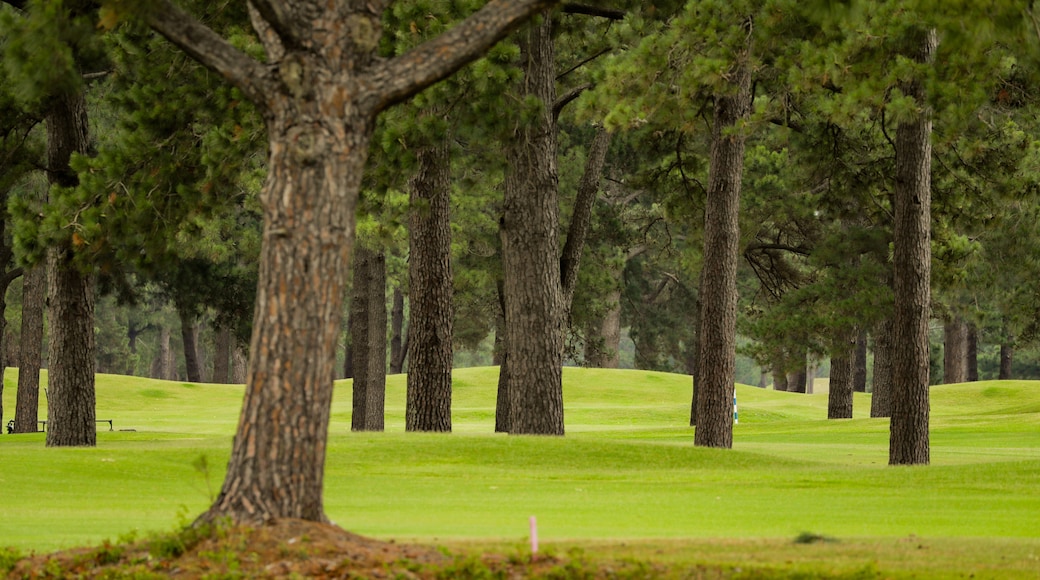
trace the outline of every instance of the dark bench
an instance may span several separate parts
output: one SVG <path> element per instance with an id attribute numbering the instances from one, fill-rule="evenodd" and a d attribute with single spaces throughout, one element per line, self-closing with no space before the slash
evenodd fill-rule
<path id="1" fill-rule="evenodd" d="M 14 420 L 10 420 L 7 424 L 7 433 L 11 435 L 14 431 Z M 113 420 L 95 420 L 96 423 L 108 423 L 110 427 L 109 431 L 114 431 Z M 46 430 L 47 420 L 38 420 L 38 423 L 42 428 L 37 431 L 39 432 L 45 432 Z"/>

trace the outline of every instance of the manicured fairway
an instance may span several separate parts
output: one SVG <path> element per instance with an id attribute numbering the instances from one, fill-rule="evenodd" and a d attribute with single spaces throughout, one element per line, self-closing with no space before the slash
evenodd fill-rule
<path id="1" fill-rule="evenodd" d="M 455 372 L 454 435 L 404 434 L 404 376 L 389 378 L 386 434 L 351 434 L 348 383 L 339 385 L 333 410 L 326 483 L 326 506 L 331 519 L 349 530 L 379 537 L 444 542 L 520 542 L 527 534 L 528 516 L 536 515 L 543 540 L 635 545 L 652 538 L 667 546 L 674 541 L 788 544 L 803 531 L 865 544 L 927 541 L 952 546 L 969 539 L 1008 550 L 1020 571 L 1040 570 L 1040 382 L 993 382 L 932 388 L 932 466 L 896 469 L 887 465 L 887 420 L 868 419 L 869 396 L 856 395 L 856 420 L 826 421 L 826 395 L 804 396 L 739 386 L 740 419 L 732 451 L 693 448 L 688 418 L 689 377 L 639 371 L 565 369 L 566 438 L 512 437 L 492 434 L 497 369 L 466 369 Z M 100 431 L 96 449 L 45 449 L 42 435 L 0 436 L 0 545 L 42 550 L 94 542 L 133 530 L 166 530 L 202 511 L 221 483 L 242 391 L 238 386 L 192 385 L 113 376 L 98 377 L 98 418 L 114 419 L 117 432 Z M 13 371 L 8 371 L 4 400 L 8 418 L 14 407 Z"/>

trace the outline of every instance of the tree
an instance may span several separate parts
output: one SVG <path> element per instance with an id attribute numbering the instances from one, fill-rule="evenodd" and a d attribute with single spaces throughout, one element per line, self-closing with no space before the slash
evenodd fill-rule
<path id="1" fill-rule="evenodd" d="M 328 3 L 302 0 L 284 4 L 256 0 L 250 4 L 252 20 L 266 51 L 265 62 L 255 61 L 170 1 L 153 2 L 139 11 L 150 26 L 233 84 L 259 109 L 267 125 L 269 140 L 269 174 L 260 197 L 264 212 L 263 244 L 245 401 L 222 493 L 202 519 L 229 517 L 237 521 L 260 521 L 279 516 L 323 521 L 322 483 L 335 350 L 354 232 L 354 211 L 376 114 L 446 76 L 474 58 L 532 14 L 554 4 L 548 0 L 493 0 L 453 29 L 399 57 L 385 59 L 376 55 L 382 33 L 381 18 L 389 3 L 354 0 Z"/>

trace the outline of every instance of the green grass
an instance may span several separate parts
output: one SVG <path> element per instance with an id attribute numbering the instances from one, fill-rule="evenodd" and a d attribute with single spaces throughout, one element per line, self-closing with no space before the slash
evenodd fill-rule
<path id="1" fill-rule="evenodd" d="M 860 550 L 882 544 L 902 549 L 923 537 L 934 552 L 964 553 L 969 543 L 991 557 L 1010 555 L 1015 564 L 990 563 L 997 569 L 1040 573 L 1040 383 L 1019 381 L 933 387 L 931 467 L 887 467 L 888 421 L 869 418 L 869 395 L 856 395 L 856 419 L 826 421 L 826 395 L 798 395 L 738 386 L 740 413 L 732 451 L 694 448 L 688 423 L 689 377 L 648 372 L 565 369 L 566 438 L 514 437 L 493 434 L 496 368 L 457 370 L 454 399 L 454 435 L 404 434 L 404 376 L 388 380 L 386 434 L 351 434 L 349 383 L 338 384 L 332 414 L 326 476 L 326 505 L 329 516 L 342 527 L 366 535 L 433 542 L 516 542 L 526 536 L 528 516 L 537 515 L 542 538 L 548 542 L 579 540 L 591 546 L 651 545 L 666 558 L 673 542 L 686 542 L 688 556 L 703 544 L 707 553 L 728 554 L 726 546 L 758 546 L 798 565 L 798 554 L 842 553 L 854 563 Z M 0 545 L 42 550 L 113 539 L 130 530 L 163 530 L 202 511 L 221 483 L 242 394 L 241 386 L 195 385 L 107 375 L 98 376 L 98 418 L 115 420 L 116 433 L 100 430 L 97 449 L 45 449 L 42 434 L 0 437 Z M 837 538 L 839 543 L 793 548 L 791 542 L 802 531 Z M 4 400 L 8 419 L 14 408 L 14 372 L 8 371 Z"/>

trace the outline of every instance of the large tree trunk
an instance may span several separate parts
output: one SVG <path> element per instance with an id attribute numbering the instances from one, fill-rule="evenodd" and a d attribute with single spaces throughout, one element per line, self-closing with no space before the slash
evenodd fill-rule
<path id="1" fill-rule="evenodd" d="M 450 149 L 446 139 L 417 152 L 418 168 L 410 183 L 411 198 L 409 272 L 411 296 L 409 323 L 409 351 L 410 369 L 407 378 L 406 431 L 451 431 L 454 302 L 453 275 L 451 262 L 450 185 Z"/>
<path id="2" fill-rule="evenodd" d="M 953 384 L 967 382 L 968 366 L 967 362 L 968 348 L 968 326 L 962 319 L 955 317 L 944 321 L 944 369 L 943 384 Z"/>
<path id="3" fill-rule="evenodd" d="M 195 315 L 186 309 L 179 307 L 178 312 L 180 320 L 182 343 L 184 354 L 187 381 L 193 383 L 198 383 L 202 382 L 200 358 L 198 348 L 198 328 Z"/>
<path id="4" fill-rule="evenodd" d="M 215 333 L 214 348 L 214 356 L 212 378 L 212 382 L 218 384 L 226 384 L 230 383 L 230 366 L 232 345 L 233 339 L 230 329 L 222 326 L 218 326 Z"/>
<path id="5" fill-rule="evenodd" d="M 476 58 L 532 12 L 552 6 L 549 0 L 492 0 L 462 24 L 397 58 L 377 58 L 385 2 L 300 0 L 292 4 L 250 3 L 252 20 L 267 53 L 263 63 L 248 57 L 167 0 L 154 0 L 154 9 L 143 12 L 149 24 L 197 59 L 226 77 L 262 110 L 269 134 L 268 175 L 260 197 L 264 212 L 263 241 L 245 398 L 224 484 L 215 504 L 200 519 L 260 522 L 277 517 L 325 520 L 322 488 L 333 375 L 349 262 L 354 236 L 354 210 L 377 113 L 405 99 Z"/>
<path id="6" fill-rule="evenodd" d="M 174 355 L 171 345 L 171 332 L 169 328 L 165 326 L 160 326 L 158 340 L 159 340 L 158 351 L 152 365 L 151 372 L 151 377 L 163 380 L 176 380 Z"/>
<path id="7" fill-rule="evenodd" d="M 50 366 L 49 373 L 47 446 L 96 446 L 95 407 L 95 382 L 96 354 L 94 330 L 94 283 L 92 275 L 84 274 L 73 261 L 72 239 L 54 244 L 48 251 L 48 318 L 50 325 Z M 78 184 L 78 177 L 68 164 L 73 153 L 89 153 L 90 147 L 86 103 L 82 93 L 54 96 L 46 121 L 47 133 L 48 180 L 52 186 L 73 187 Z"/>
<path id="8" fill-rule="evenodd" d="M 39 406 L 40 370 L 42 366 L 42 350 L 44 330 L 44 312 L 46 292 L 46 269 L 42 264 L 26 270 L 23 280 L 22 316 L 19 361 L 19 371 L 15 423 L 15 433 L 29 433 L 38 431 Z"/>
<path id="9" fill-rule="evenodd" d="M 868 336 L 866 330 L 862 330 L 857 333 L 853 364 L 853 388 L 854 392 L 865 393 L 867 380 L 867 344 Z"/>
<path id="10" fill-rule="evenodd" d="M 736 279 L 739 248 L 739 202 L 744 163 L 745 141 L 744 128 L 740 126 L 750 113 L 751 95 L 750 30 L 747 47 L 729 73 L 735 92 L 731 95 L 716 95 L 714 113 L 708 186 L 705 207 L 704 254 L 701 294 L 702 306 L 700 336 L 700 382 L 696 390 L 696 415 L 695 446 L 732 448 L 733 404 L 735 368 L 737 290 Z M 750 20 L 744 24 L 750 28 Z"/>
<path id="11" fill-rule="evenodd" d="M 391 313 L 390 367 L 389 374 L 401 374 L 403 370 L 407 346 L 405 342 L 404 333 L 404 294 L 399 286 L 395 286 L 393 293 Z"/>
<path id="12" fill-rule="evenodd" d="M 894 350 L 892 335 L 894 323 L 890 317 L 886 317 L 876 325 L 874 332 L 874 360 L 871 401 L 871 417 L 878 418 L 891 417 Z"/>
<path id="13" fill-rule="evenodd" d="M 828 400 L 828 419 L 847 419 L 853 417 L 854 372 L 856 339 L 854 333 L 848 337 L 845 344 L 839 345 L 837 352 L 831 358 L 831 365 Z"/>
<path id="14" fill-rule="evenodd" d="M 529 122 L 518 126 L 508 148 L 509 165 L 504 185 L 504 215 L 501 221 L 503 248 L 505 312 L 507 340 L 506 389 L 509 400 L 509 433 L 515 434 L 564 435 L 562 379 L 564 307 L 560 275 L 558 232 L 559 219 L 557 161 L 557 130 L 553 114 L 556 91 L 551 17 L 547 13 L 540 23 L 536 23 L 520 34 L 521 56 L 524 73 L 520 98 L 535 97 L 543 103 L 540 113 Z"/>
<path id="15" fill-rule="evenodd" d="M 931 138 L 932 124 L 927 108 L 924 83 L 919 80 L 903 83 L 903 93 L 916 100 L 921 110 L 916 119 L 898 124 L 895 141 L 895 158 L 894 297 L 894 353 L 892 415 L 890 426 L 890 464 L 928 464 L 930 459 L 929 438 L 929 340 L 931 251 L 930 242 L 931 176 Z M 936 31 L 920 31 L 919 45 L 914 60 L 923 63 L 931 63 L 938 43 Z"/>
<path id="16" fill-rule="evenodd" d="M 787 378 L 787 374 L 782 365 L 774 367 L 772 371 L 773 385 L 774 390 L 784 392 L 788 391 L 789 387 Z"/>

